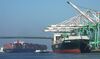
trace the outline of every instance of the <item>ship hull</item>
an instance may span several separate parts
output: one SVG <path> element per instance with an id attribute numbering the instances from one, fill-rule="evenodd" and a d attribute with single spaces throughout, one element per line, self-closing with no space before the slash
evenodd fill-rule
<path id="1" fill-rule="evenodd" d="M 90 48 L 88 44 L 89 44 L 89 41 L 87 40 L 65 40 L 61 43 L 52 45 L 53 52 L 60 53 L 89 53 L 90 52 Z"/>
<path id="2" fill-rule="evenodd" d="M 7 53 L 34 53 L 36 51 L 32 49 L 4 49 L 3 51 Z"/>
<path id="3" fill-rule="evenodd" d="M 59 53 L 81 53 L 80 49 L 67 49 L 63 50 L 55 50 L 52 52 Z"/>

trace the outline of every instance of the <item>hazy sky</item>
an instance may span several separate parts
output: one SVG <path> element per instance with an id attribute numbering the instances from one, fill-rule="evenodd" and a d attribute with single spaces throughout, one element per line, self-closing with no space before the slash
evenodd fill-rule
<path id="1" fill-rule="evenodd" d="M 69 0 L 0 0 L 0 36 L 44 36 L 48 33 L 43 32 L 44 28 L 48 26 L 49 25 L 58 23 L 67 19 L 75 15 L 76 11 L 69 5 L 65 2 Z M 100 0 L 70 0 L 74 2 L 73 3 L 80 6 L 84 6 L 84 7 L 93 9 L 100 10 Z"/>
<path id="2" fill-rule="evenodd" d="M 47 27 L 49 25 L 58 23 L 68 19 L 69 18 L 75 15 L 76 13 L 76 12 L 71 6 L 66 3 L 66 1 L 69 1 L 67 0 L 0 0 L 0 36 L 47 36 L 45 35 L 50 36 L 48 35 L 49 33 L 49 32 L 47 33 L 46 31 L 46 33 L 43 31 L 45 27 Z M 80 6 L 92 9 L 99 10 L 100 10 L 100 0 L 71 0 L 73 3 L 79 6 Z"/>

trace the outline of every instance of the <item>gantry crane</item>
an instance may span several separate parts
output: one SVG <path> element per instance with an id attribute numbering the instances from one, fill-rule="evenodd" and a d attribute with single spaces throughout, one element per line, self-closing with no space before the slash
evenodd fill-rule
<path id="1" fill-rule="evenodd" d="M 78 15 L 64 21 L 60 23 L 54 25 L 48 26 L 45 30 L 45 32 L 49 32 L 47 31 L 52 32 L 53 32 L 55 37 L 55 35 L 64 34 L 63 36 L 64 36 L 68 35 L 65 33 L 73 33 L 74 32 L 78 34 L 79 35 L 84 35 L 89 37 L 90 39 L 90 45 L 91 45 L 93 49 L 99 49 L 100 47 L 100 12 L 97 12 L 95 13 L 90 10 L 86 11 L 81 11 L 77 6 L 72 3 L 68 1 L 66 2 L 73 7 L 73 8 L 79 12 L 79 14 Z M 91 16 L 92 14 L 92 18 Z"/>
<path id="2" fill-rule="evenodd" d="M 91 38 L 90 43 L 92 45 L 94 49 L 99 49 L 100 47 L 100 37 L 99 33 L 100 35 L 100 15 L 98 13 L 97 15 L 99 15 L 99 16 L 97 16 L 94 14 L 91 13 L 94 18 L 93 19 L 87 14 L 80 10 L 77 6 L 72 3 L 68 1 L 66 2 L 70 5 L 76 10 L 83 16 L 87 19 L 85 20 L 91 21 L 87 23 L 89 24 L 86 26 L 88 27 L 82 27 L 81 30 L 82 30 L 81 33 L 84 34 L 84 31 L 88 32 L 87 35 L 90 36 L 90 40 Z M 92 23 L 91 25 L 90 22 Z M 90 12 L 90 11 L 89 10 L 89 12 Z"/>

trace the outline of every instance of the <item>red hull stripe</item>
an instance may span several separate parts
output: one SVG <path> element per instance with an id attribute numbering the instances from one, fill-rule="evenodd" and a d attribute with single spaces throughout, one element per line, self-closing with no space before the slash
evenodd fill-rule
<path id="1" fill-rule="evenodd" d="M 68 49 L 64 50 L 54 50 L 55 53 L 81 53 L 80 50 L 81 49 Z"/>

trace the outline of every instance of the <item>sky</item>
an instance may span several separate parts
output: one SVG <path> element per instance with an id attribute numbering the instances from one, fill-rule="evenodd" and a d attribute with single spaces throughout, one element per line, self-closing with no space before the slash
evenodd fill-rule
<path id="1" fill-rule="evenodd" d="M 0 36 L 51 36 L 51 33 L 49 32 L 44 32 L 44 29 L 48 26 L 54 24 L 59 23 L 70 18 L 71 17 L 75 16 L 77 14 L 76 10 L 74 10 L 71 6 L 66 3 L 66 2 L 70 0 L 0 0 Z M 80 6 L 91 9 L 95 10 L 99 10 L 100 12 L 100 0 L 71 0 L 75 5 Z"/>

